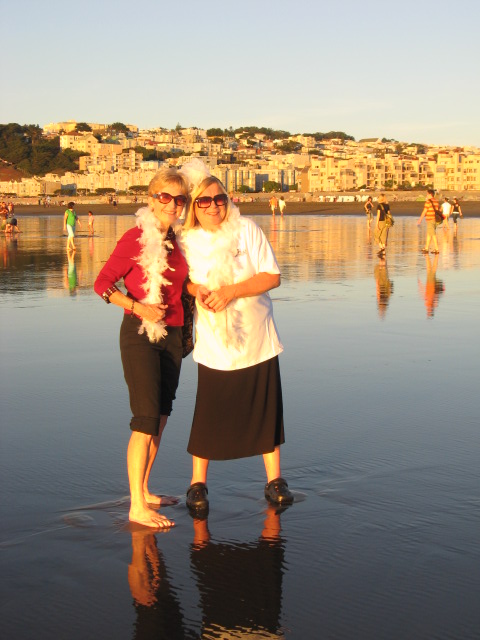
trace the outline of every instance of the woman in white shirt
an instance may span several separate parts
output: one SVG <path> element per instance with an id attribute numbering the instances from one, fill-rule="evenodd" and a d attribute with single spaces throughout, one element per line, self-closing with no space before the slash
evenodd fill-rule
<path id="1" fill-rule="evenodd" d="M 208 510 L 207 470 L 210 460 L 225 460 L 263 454 L 267 478 L 264 497 L 275 504 L 291 504 L 294 498 L 280 472 L 280 446 L 284 441 L 282 392 L 278 356 L 283 350 L 273 318 L 272 303 L 268 291 L 280 285 L 280 272 L 272 249 L 261 229 L 249 219 L 241 217 L 238 209 L 230 200 L 221 182 L 209 174 L 203 162 L 193 161 L 181 169 L 190 183 L 190 202 L 179 242 L 189 265 L 188 292 L 195 297 L 195 325 L 196 339 L 193 357 L 198 364 L 198 386 L 195 410 L 188 448 L 193 457 L 193 471 L 191 485 L 187 493 L 187 507 L 195 512 Z"/>

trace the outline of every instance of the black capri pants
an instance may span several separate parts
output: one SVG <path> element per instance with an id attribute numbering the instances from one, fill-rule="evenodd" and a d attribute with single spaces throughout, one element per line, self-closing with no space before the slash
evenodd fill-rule
<path id="1" fill-rule="evenodd" d="M 157 343 L 151 343 L 146 333 L 137 334 L 142 322 L 139 318 L 125 314 L 120 331 L 120 348 L 125 380 L 127 384 L 129 392 L 130 405 L 133 416 L 130 423 L 130 430 L 156 436 L 159 432 L 160 415 L 170 415 L 178 384 L 182 360 L 182 327 L 167 327 L 168 334 Z"/>

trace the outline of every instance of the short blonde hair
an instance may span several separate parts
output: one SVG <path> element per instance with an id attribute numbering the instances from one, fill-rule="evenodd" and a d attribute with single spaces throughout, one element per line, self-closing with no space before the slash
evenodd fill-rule
<path id="1" fill-rule="evenodd" d="M 161 192 L 168 184 L 175 184 L 181 188 L 183 195 L 188 196 L 188 185 L 185 178 L 176 168 L 164 167 L 157 172 L 150 182 L 148 188 L 148 196 L 151 197 L 156 193 Z"/>
<path id="2" fill-rule="evenodd" d="M 222 222 L 228 220 L 232 207 L 232 203 L 224 186 L 220 180 L 213 176 L 208 176 L 191 190 L 189 203 L 188 201 L 187 206 L 185 221 L 183 228 L 188 230 L 194 228 L 200 224 L 195 213 L 195 200 L 210 186 L 214 184 L 218 185 L 222 193 L 228 196 L 228 201 L 225 207 L 225 215 Z"/>

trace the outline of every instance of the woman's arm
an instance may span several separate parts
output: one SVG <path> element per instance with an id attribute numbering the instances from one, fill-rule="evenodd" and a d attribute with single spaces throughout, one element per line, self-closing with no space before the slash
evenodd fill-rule
<path id="1" fill-rule="evenodd" d="M 130 311 L 134 314 L 146 320 L 153 322 L 157 322 L 164 318 L 168 305 L 160 304 L 143 304 L 130 298 L 119 290 L 115 290 L 109 297 L 109 301 L 117 306 Z"/>

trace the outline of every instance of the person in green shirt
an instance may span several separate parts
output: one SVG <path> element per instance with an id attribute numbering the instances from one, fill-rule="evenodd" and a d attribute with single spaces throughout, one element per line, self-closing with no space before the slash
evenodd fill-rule
<path id="1" fill-rule="evenodd" d="M 67 210 L 65 211 L 64 220 L 64 224 L 63 229 L 67 231 L 67 252 L 71 250 L 74 251 L 76 250 L 75 243 L 74 245 L 75 228 L 77 221 L 81 229 L 81 224 L 79 219 L 74 209 L 75 203 L 69 201 Z"/>

